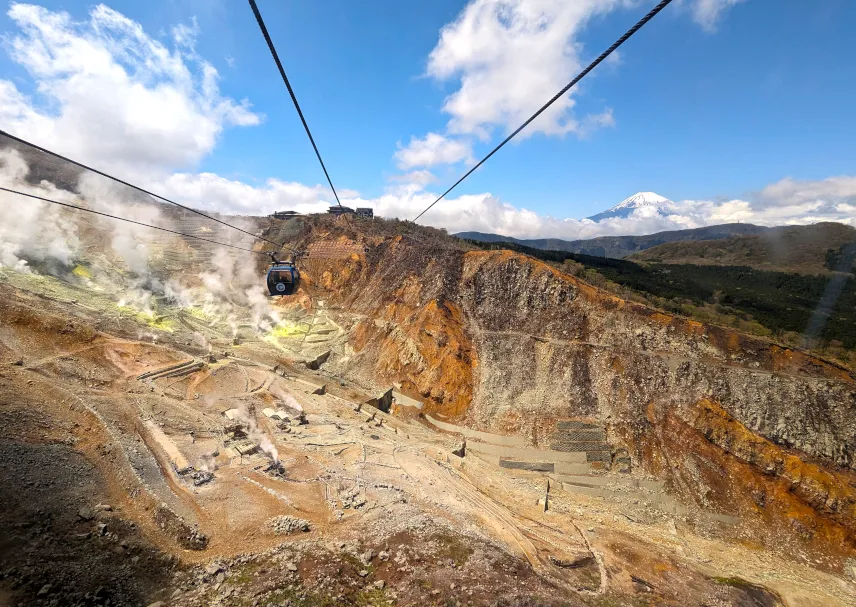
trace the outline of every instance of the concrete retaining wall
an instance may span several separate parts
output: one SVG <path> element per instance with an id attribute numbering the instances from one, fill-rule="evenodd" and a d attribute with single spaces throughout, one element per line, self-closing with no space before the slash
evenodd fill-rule
<path id="1" fill-rule="evenodd" d="M 481 441 L 495 445 L 499 445 L 509 447 L 525 447 L 527 444 L 523 438 L 515 436 L 509 436 L 497 435 L 479 431 L 437 420 L 429 415 L 424 416 L 431 424 L 440 429 L 449 432 L 461 434 L 467 438 Z"/>
<path id="2" fill-rule="evenodd" d="M 559 474 L 580 475 L 589 474 L 592 470 L 591 464 L 585 463 L 555 462 L 555 472 Z"/>
<path id="3" fill-rule="evenodd" d="M 555 464 L 552 462 L 527 462 L 500 458 L 499 465 L 502 468 L 541 472 L 554 472 L 554 468 Z"/>
<path id="4" fill-rule="evenodd" d="M 586 464 L 586 453 L 582 452 L 573 453 L 571 452 L 561 452 L 519 447 L 508 447 L 504 446 L 473 442 L 467 442 L 467 451 L 468 451 L 517 460 L 540 462 L 565 462 L 573 464 Z"/>
<path id="5" fill-rule="evenodd" d="M 300 384 L 301 389 L 308 393 L 322 395 L 326 393 L 326 385 L 322 384 L 316 384 L 300 378 L 294 378 L 294 382 Z"/>
<path id="6" fill-rule="evenodd" d="M 403 406 L 414 407 L 420 410 L 423 408 L 423 403 L 415 399 L 409 397 L 393 390 L 392 395 L 394 400 L 398 405 Z"/>

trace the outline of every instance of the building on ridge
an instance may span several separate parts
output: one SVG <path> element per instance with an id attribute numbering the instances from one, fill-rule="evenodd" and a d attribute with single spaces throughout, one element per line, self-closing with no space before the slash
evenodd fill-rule
<path id="1" fill-rule="evenodd" d="M 301 214 L 295 211 L 288 210 L 286 211 L 279 211 L 275 212 L 270 216 L 276 219 L 280 219 L 283 220 L 295 217 Z"/>

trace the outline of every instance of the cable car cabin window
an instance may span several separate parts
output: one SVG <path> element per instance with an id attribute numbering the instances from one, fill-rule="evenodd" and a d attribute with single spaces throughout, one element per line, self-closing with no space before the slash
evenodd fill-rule
<path id="1" fill-rule="evenodd" d="M 277 283 L 281 282 L 292 283 L 292 276 L 291 271 L 271 271 L 271 282 Z"/>

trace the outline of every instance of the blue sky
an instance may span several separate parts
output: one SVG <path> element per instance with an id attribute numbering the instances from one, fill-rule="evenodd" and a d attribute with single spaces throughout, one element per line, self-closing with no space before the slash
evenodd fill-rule
<path id="1" fill-rule="evenodd" d="M 856 4 L 849 1 L 677 0 L 621 48 L 619 60 L 602 65 L 578 86 L 568 107 L 550 124 L 502 150 L 457 190 L 430 221 L 454 229 L 489 229 L 522 235 L 576 235 L 673 227 L 644 221 L 595 227 L 564 221 L 594 214 L 641 190 L 655 191 L 674 201 L 696 201 L 675 213 L 678 228 L 732 218 L 763 223 L 794 222 L 806 216 L 848 221 L 856 195 L 854 175 L 856 40 L 849 31 L 856 19 Z M 259 0 L 259 5 L 337 188 L 388 215 L 413 216 L 495 143 L 528 112 L 537 107 L 655 3 L 648 1 L 495 0 L 410 2 L 328 0 L 315 2 Z M 216 100 L 232 102 L 235 112 L 196 108 L 201 126 L 182 134 L 182 112 L 176 112 L 174 133 L 164 133 L 118 109 L 116 119 L 101 118 L 110 99 L 109 78 L 98 78 L 92 100 L 73 88 L 74 74 L 90 70 L 84 64 L 63 72 L 61 57 L 50 48 L 51 69 L 15 53 L 14 39 L 52 45 L 52 16 L 68 13 L 63 35 L 104 43 L 93 32 L 90 3 L 42 1 L 43 12 L 11 8 L 0 20 L 5 42 L 0 58 L 0 79 L 10 82 L 23 100 L 0 100 L 0 113 L 9 130 L 131 176 L 203 206 L 234 212 L 268 212 L 277 206 L 319 205 L 333 198 L 323 189 L 323 176 L 246 2 L 219 0 L 113 1 L 106 4 L 129 22 L 136 22 L 147 39 L 183 56 L 180 60 L 195 74 L 208 62 L 218 73 Z M 544 36 L 511 29 L 498 35 L 487 17 L 498 6 L 516 18 L 535 8 L 555 24 Z M 49 122 L 66 110 L 88 104 L 99 106 L 97 138 Z M 431 133 L 457 146 L 443 162 L 442 149 L 404 162 L 394 153 Z M 135 149 L 115 152 L 134 143 L 136 130 L 160 149 L 171 145 L 185 151 L 140 167 Z M 457 112 L 443 106 L 463 89 L 465 79 L 483 80 Z M 175 80 L 173 71 L 146 80 L 129 68 L 130 79 L 151 90 Z M 128 27 L 112 32 L 109 46 L 117 65 L 128 66 L 120 51 Z M 400 175 L 429 170 L 435 181 L 415 184 Z M 194 42 L 177 47 L 175 28 L 183 24 Z M 204 107 L 199 81 L 183 93 Z M 217 192 L 199 180 L 202 174 L 218 176 Z M 484 10 L 469 31 L 460 20 Z M 444 48 L 439 34 L 446 25 L 454 36 Z M 154 121 L 173 110 L 167 105 L 152 109 Z M 69 144 L 70 135 L 101 140 Z M 521 52 L 511 58 L 502 50 L 519 44 Z M 204 143 L 194 140 L 194 133 L 211 129 Z M 480 43 L 492 62 L 480 63 Z M 104 139 L 118 141 L 106 154 Z M 271 188 L 272 179 L 292 187 Z M 454 216 L 457 209 L 466 209 L 465 220 Z M 84 106 L 75 115 L 95 114 Z"/>

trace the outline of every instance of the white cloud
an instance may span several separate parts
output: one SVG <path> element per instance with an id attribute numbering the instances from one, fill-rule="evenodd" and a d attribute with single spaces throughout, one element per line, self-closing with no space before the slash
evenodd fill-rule
<path id="1" fill-rule="evenodd" d="M 428 170 L 422 169 L 424 170 L 415 170 L 405 174 L 393 176 L 390 180 L 397 182 L 416 185 L 423 187 L 429 184 L 437 181 L 436 176 Z"/>
<path id="2" fill-rule="evenodd" d="M 716 27 L 724 12 L 732 6 L 745 1 L 746 0 L 694 0 L 691 4 L 690 8 L 693 16 L 693 20 L 705 29 L 709 31 L 715 31 Z"/>
<path id="3" fill-rule="evenodd" d="M 212 173 L 175 173 L 165 180 L 159 187 L 161 193 L 170 198 L 188 202 L 201 209 L 239 215 L 243 214 L 252 215 L 267 214 L 279 210 L 292 210 L 303 213 L 311 213 L 324 212 L 334 199 L 329 189 L 319 186 L 310 187 L 299 183 L 270 179 L 262 186 L 252 186 L 243 182 L 224 178 Z M 343 197 L 353 192 L 342 191 L 339 195 Z"/>
<path id="4" fill-rule="evenodd" d="M 193 17 L 191 25 L 181 24 L 174 26 L 171 31 L 174 40 L 177 46 L 186 48 L 191 50 L 195 50 L 196 40 L 199 33 L 199 28 L 195 17 Z"/>
<path id="5" fill-rule="evenodd" d="M 133 178 L 163 175 L 176 169 L 191 168 L 212 151 L 222 130 L 229 125 L 258 125 L 262 117 L 252 112 L 247 101 L 238 102 L 220 95 L 217 70 L 194 53 L 197 24 L 172 27 L 174 50 L 146 35 L 141 25 L 102 4 L 91 9 L 87 21 L 75 22 L 66 12 L 53 12 L 38 6 L 13 3 L 7 13 L 20 31 L 6 40 L 11 58 L 27 70 L 37 84 L 36 100 L 24 96 L 10 80 L 0 80 L 0 116 L 6 129 L 66 155 Z"/>
<path id="6" fill-rule="evenodd" d="M 451 117 L 448 127 L 451 133 L 471 133 L 485 137 L 494 126 L 502 127 L 507 131 L 513 130 L 562 87 L 582 68 L 582 46 L 577 38 L 588 21 L 593 17 L 633 3 L 628 0 L 471 0 L 455 21 L 442 28 L 439 41 L 428 59 L 427 73 L 440 81 L 458 77 L 461 87 L 446 99 L 443 108 Z M 582 131 L 582 124 L 572 114 L 574 90 L 556 102 L 520 135 L 538 132 L 553 135 Z M 589 121 L 589 127 L 612 125 L 608 122 Z"/>
<path id="7" fill-rule="evenodd" d="M 823 180 L 811 181 L 802 181 L 786 178 L 768 186 L 759 192 L 757 197 L 759 202 L 764 205 L 780 205 L 784 203 L 795 204 L 810 202 L 839 203 L 856 203 L 856 176 L 835 176 Z"/>
<path id="8" fill-rule="evenodd" d="M 419 167 L 429 167 L 441 164 L 454 164 L 461 161 L 472 161 L 470 142 L 465 140 L 451 139 L 435 133 L 429 133 L 422 139 L 412 137 L 408 145 L 403 147 L 399 144 L 394 156 L 398 167 L 403 170 Z"/>

